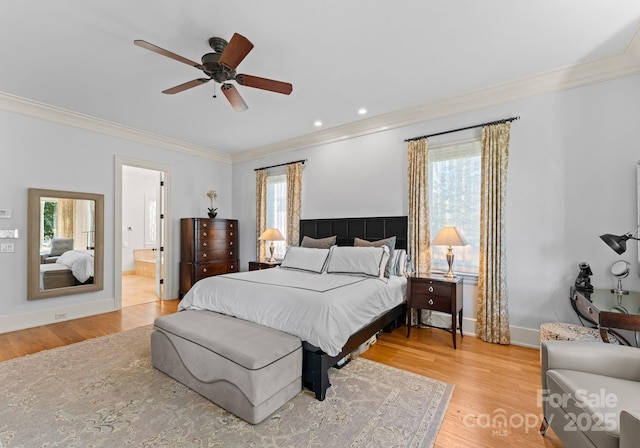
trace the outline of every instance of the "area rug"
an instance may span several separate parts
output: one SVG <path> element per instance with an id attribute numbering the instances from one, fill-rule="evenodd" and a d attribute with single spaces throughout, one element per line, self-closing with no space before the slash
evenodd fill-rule
<path id="1" fill-rule="evenodd" d="M 341 369 L 330 369 L 331 386 L 324 401 L 317 401 L 311 392 L 303 391 L 259 425 L 251 425 L 229 413 L 152 367 L 150 363 L 150 335 L 152 325 L 51 350 L 0 363 L 0 447 L 286 447 L 428 447 L 433 445 L 454 388 L 448 384 L 360 358 L 354 360 Z"/>

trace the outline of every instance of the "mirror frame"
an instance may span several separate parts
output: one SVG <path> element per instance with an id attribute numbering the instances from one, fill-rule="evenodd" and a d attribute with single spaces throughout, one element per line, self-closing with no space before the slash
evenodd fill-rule
<path id="1" fill-rule="evenodd" d="M 29 188 L 28 193 L 28 234 L 27 239 L 28 261 L 28 271 L 27 275 L 28 285 L 28 300 L 32 300 L 64 296 L 103 290 L 104 280 L 104 195 L 97 194 Z M 95 236 L 94 259 L 94 280 L 93 284 L 71 286 L 47 290 L 40 290 L 40 222 L 41 218 L 40 211 L 40 202 L 42 197 L 48 197 L 87 200 L 95 201 Z"/>

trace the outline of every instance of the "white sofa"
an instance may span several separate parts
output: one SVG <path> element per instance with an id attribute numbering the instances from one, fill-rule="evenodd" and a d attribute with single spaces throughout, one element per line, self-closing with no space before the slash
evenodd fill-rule
<path id="1" fill-rule="evenodd" d="M 640 436 L 640 348 L 583 341 L 543 341 L 541 345 L 541 356 L 542 402 L 545 421 L 540 431 L 544 433 L 549 425 L 567 448 L 630 448 L 639 446 Z"/>

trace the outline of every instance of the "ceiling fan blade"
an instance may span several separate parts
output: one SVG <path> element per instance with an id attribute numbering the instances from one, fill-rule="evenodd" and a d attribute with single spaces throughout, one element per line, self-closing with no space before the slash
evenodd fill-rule
<path id="1" fill-rule="evenodd" d="M 176 86 L 162 91 L 162 93 L 169 94 L 173 94 L 178 93 L 183 91 L 200 85 L 208 82 L 211 79 L 204 78 L 200 78 Z"/>
<path id="2" fill-rule="evenodd" d="M 247 38 L 235 32 L 230 41 L 220 56 L 219 63 L 224 64 L 232 70 L 234 71 L 239 64 L 246 56 L 250 52 L 254 46 Z"/>
<path id="3" fill-rule="evenodd" d="M 194 61 L 188 59 L 169 51 L 155 45 L 147 42 L 143 40 L 134 40 L 135 45 L 146 49 L 167 57 L 171 58 L 175 60 L 197 68 L 202 69 L 202 65 Z"/>
<path id="4" fill-rule="evenodd" d="M 223 84 L 221 88 L 222 91 L 236 112 L 240 112 L 244 111 L 248 109 L 248 107 L 236 88 L 231 84 Z"/>
<path id="5" fill-rule="evenodd" d="M 240 84 L 244 86 L 256 88 L 275 92 L 288 95 L 292 92 L 292 84 L 280 81 L 249 75 L 240 74 L 236 76 L 236 81 Z"/>

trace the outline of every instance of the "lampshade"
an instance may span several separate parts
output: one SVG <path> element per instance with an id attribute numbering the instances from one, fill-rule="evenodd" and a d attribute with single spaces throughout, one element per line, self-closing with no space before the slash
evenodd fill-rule
<path id="1" fill-rule="evenodd" d="M 465 246 L 469 244 L 465 238 L 455 226 L 444 226 L 440 231 L 435 238 L 432 243 L 433 245 L 454 246 Z"/>
<path id="2" fill-rule="evenodd" d="M 626 241 L 631 238 L 631 234 L 627 234 L 619 236 L 614 235 L 610 234 L 604 234 L 599 237 L 610 247 L 618 254 L 623 254 L 626 250 Z"/>
<path id="3" fill-rule="evenodd" d="M 281 233 L 278 229 L 274 228 L 268 228 L 260 235 L 259 240 L 276 241 L 281 241 L 285 240 Z"/>

